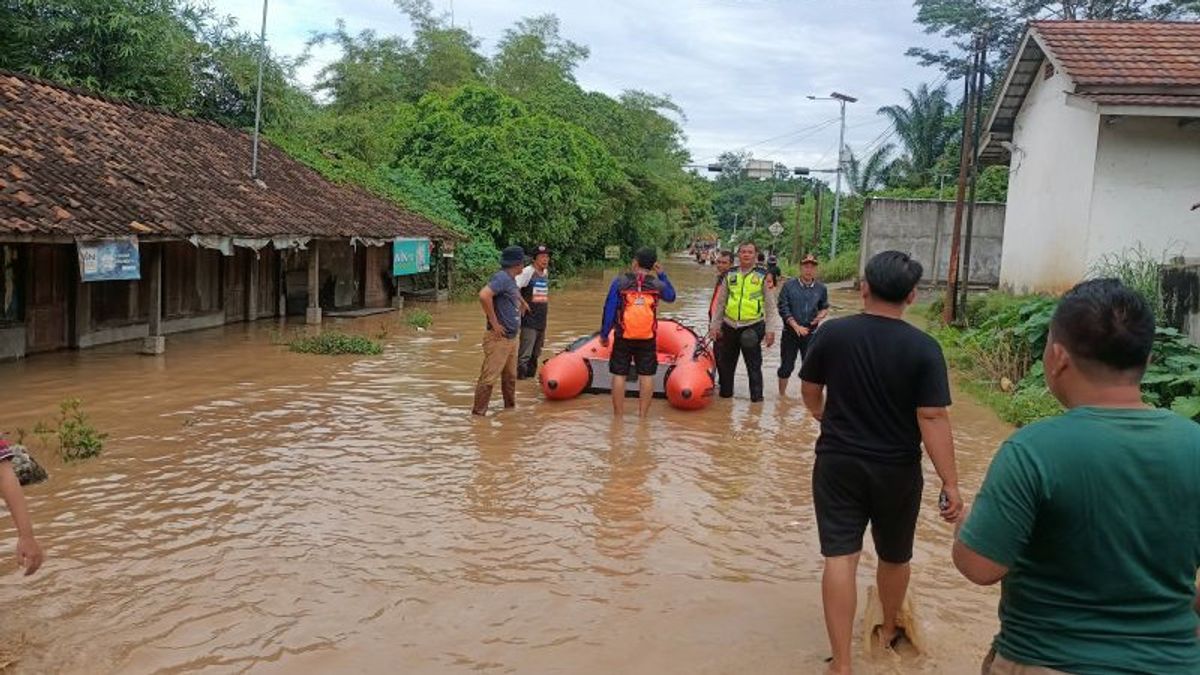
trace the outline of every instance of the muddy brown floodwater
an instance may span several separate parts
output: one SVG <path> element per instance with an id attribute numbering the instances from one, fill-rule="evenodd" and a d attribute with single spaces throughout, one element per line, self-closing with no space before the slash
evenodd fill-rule
<path id="1" fill-rule="evenodd" d="M 12 430 L 52 416 L 62 398 L 80 396 L 97 427 L 110 434 L 103 457 L 66 467 L 42 450 L 52 481 L 28 489 L 39 538 L 49 553 L 44 570 L 28 581 L 14 573 L 0 577 L 0 641 L 19 646 L 17 672 L 233 672 L 756 673 L 818 673 L 828 652 L 820 607 L 818 546 L 809 493 L 816 427 L 797 398 L 777 400 L 772 380 L 778 353 L 767 358 L 768 399 L 751 406 L 741 371 L 737 398 L 688 414 L 657 401 L 647 422 L 613 423 L 605 397 L 587 395 L 565 403 L 543 402 L 533 381 L 520 383 L 518 411 L 473 421 L 467 413 L 479 362 L 480 310 L 469 302 L 434 307 L 434 329 L 415 334 L 391 315 L 344 322 L 345 329 L 388 333 L 381 357 L 325 357 L 293 354 L 271 343 L 277 324 L 264 322 L 171 337 L 165 358 L 139 357 L 129 345 L 36 357 L 0 366 L 0 428 Z M 927 487 L 914 562 L 913 595 L 931 647 L 921 660 L 860 663 L 862 673 L 974 673 L 996 627 L 996 590 L 974 588 L 954 571 L 949 560 L 950 528 L 936 518 L 936 479 L 926 459 Z M 953 410 L 963 487 L 972 494 L 1007 428 L 961 393 Z M 597 329 L 607 280 L 597 275 L 553 292 L 548 352 Z M 699 326 L 709 300 L 711 269 L 676 258 L 667 265 L 681 293 L 667 313 Z M 860 613 L 876 560 L 867 554 L 860 575 Z M 5 516 L 0 537 L 7 566 L 15 532 Z M 855 312 L 852 294 L 836 296 L 839 313 Z"/>

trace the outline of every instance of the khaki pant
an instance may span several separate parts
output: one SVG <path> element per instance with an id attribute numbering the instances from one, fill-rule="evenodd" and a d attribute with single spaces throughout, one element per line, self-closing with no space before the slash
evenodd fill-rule
<path id="1" fill-rule="evenodd" d="M 502 338 L 489 331 L 484 336 L 482 343 L 484 354 L 478 385 L 485 386 L 495 386 L 499 380 L 515 381 L 517 376 L 518 338 L 509 338 Z"/>
<path id="2" fill-rule="evenodd" d="M 1000 655 L 992 648 L 982 665 L 981 675 L 1068 675 L 1064 672 L 1040 666 L 1031 666 L 1018 664 Z"/>

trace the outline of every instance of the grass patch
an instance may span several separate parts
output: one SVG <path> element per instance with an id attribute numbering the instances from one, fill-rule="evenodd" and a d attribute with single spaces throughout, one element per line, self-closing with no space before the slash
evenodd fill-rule
<path id="1" fill-rule="evenodd" d="M 38 421 L 33 428 L 32 432 L 44 445 L 48 445 L 51 438 L 56 438 L 58 442 L 58 455 L 66 464 L 95 457 L 101 454 L 108 434 L 99 432 L 82 409 L 82 401 L 76 397 L 61 401 L 59 415 L 53 426 L 43 421 Z M 18 445 L 24 440 L 24 430 L 18 430 Z"/>
<path id="2" fill-rule="evenodd" d="M 349 334 L 336 331 L 326 331 L 318 334 L 298 336 L 287 343 L 289 350 L 298 353 L 326 355 L 344 355 L 348 354 L 367 355 L 377 355 L 383 353 L 383 345 L 379 342 L 365 336 Z"/>
<path id="3" fill-rule="evenodd" d="M 427 309 L 418 308 L 406 312 L 404 319 L 405 323 L 410 327 L 416 329 L 427 329 L 433 324 L 433 316 Z"/>

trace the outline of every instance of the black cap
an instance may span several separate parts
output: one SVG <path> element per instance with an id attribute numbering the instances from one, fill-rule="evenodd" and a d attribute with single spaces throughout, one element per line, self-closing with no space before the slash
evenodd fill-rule
<path id="1" fill-rule="evenodd" d="M 535 257 L 544 254 L 549 256 L 551 252 L 549 247 L 543 244 L 539 244 L 533 248 L 531 253 L 531 257 Z"/>

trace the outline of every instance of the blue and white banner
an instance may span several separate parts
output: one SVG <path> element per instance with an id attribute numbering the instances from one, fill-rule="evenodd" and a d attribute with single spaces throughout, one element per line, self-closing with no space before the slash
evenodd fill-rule
<path id="1" fill-rule="evenodd" d="M 89 282 L 119 280 L 140 280 L 140 257 L 137 236 L 129 236 L 92 240 L 76 240 L 82 282 Z"/>

